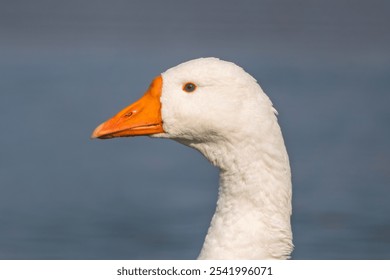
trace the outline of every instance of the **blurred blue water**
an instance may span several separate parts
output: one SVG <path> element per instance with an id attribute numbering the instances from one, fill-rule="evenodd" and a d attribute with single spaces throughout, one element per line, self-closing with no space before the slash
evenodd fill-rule
<path id="1" fill-rule="evenodd" d="M 96 125 L 139 97 L 158 73 L 185 60 L 210 55 L 233 61 L 242 66 L 259 81 L 276 106 L 290 155 L 294 184 L 293 217 L 295 259 L 390 259 L 390 253 L 390 125 L 390 56 L 380 29 L 381 17 L 364 18 L 356 31 L 349 17 L 336 16 L 336 24 L 331 20 L 334 13 L 325 13 L 314 26 L 309 24 L 321 11 L 311 6 L 312 15 L 285 30 L 283 20 L 277 25 L 258 25 L 262 23 L 276 23 L 269 19 L 257 19 L 251 12 L 252 1 L 246 9 L 248 20 L 235 25 L 226 21 L 235 9 L 222 8 L 219 23 L 204 34 L 205 26 L 215 24 L 206 13 L 204 24 L 193 25 L 191 30 L 200 41 L 194 43 L 188 33 L 183 35 L 184 42 L 166 30 L 158 38 L 162 43 L 153 45 L 153 39 L 136 35 L 159 26 L 159 22 L 137 25 L 143 18 L 129 19 L 132 24 L 117 22 L 124 19 L 126 10 L 112 8 L 101 21 L 92 16 L 105 16 L 104 8 L 71 13 L 65 9 L 55 21 L 53 29 L 36 16 L 38 7 L 29 10 L 32 27 L 14 23 L 17 9 L 13 6 L 2 17 L 0 51 L 0 221 L 0 259 L 189 259 L 197 257 L 214 210 L 217 192 L 218 172 L 197 152 L 172 141 L 144 137 L 104 141 L 90 140 L 89 136 Z M 88 24 L 70 21 L 67 13 L 87 19 L 94 31 L 90 36 Z M 372 40 L 357 44 L 359 31 Z M 253 38 L 240 32 L 243 26 L 255 32 Z M 166 22 L 171 29 L 179 19 L 171 19 Z M 354 19 L 365 9 L 351 11 Z M 124 39 L 127 26 L 131 35 Z M 215 32 L 226 36 L 213 38 Z M 233 37 L 226 28 L 233 27 Z M 292 13 L 299 14 L 300 10 L 295 7 Z M 283 16 L 275 9 L 273 15 Z M 286 17 L 294 22 L 295 17 Z"/>

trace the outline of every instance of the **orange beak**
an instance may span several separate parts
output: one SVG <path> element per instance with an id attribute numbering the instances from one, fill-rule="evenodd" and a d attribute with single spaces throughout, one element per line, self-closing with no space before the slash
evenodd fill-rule
<path id="1" fill-rule="evenodd" d="M 113 117 L 100 125 L 95 129 L 91 137 L 94 138 L 107 139 L 117 137 L 125 137 L 141 135 L 150 135 L 164 132 L 162 125 L 161 110 L 161 104 L 160 100 L 162 87 L 162 77 L 158 76 L 153 81 L 144 95 L 137 101 L 122 110 Z"/>

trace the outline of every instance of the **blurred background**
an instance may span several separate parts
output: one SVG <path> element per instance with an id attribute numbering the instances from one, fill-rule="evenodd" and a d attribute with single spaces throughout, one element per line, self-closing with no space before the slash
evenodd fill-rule
<path id="1" fill-rule="evenodd" d="M 108 141 L 90 140 L 90 134 L 97 125 L 141 96 L 155 76 L 178 63 L 194 58 L 213 56 L 232 61 L 241 66 L 257 79 L 277 109 L 292 165 L 294 194 L 293 201 L 294 259 L 390 259 L 390 35 L 390 2 L 384 0 L 272 1 L 256 0 L 234 1 L 142 1 L 108 0 L 60 1 L 38 0 L 34 1 L 0 0 L 0 259 L 195 259 L 199 253 L 215 207 L 218 182 L 218 170 L 210 165 L 199 153 L 172 141 L 145 137 L 118 139 Z"/>

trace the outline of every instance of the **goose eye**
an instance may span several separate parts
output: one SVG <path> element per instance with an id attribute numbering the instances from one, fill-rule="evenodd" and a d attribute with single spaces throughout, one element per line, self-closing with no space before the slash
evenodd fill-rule
<path id="1" fill-rule="evenodd" d="M 195 91 L 197 87 L 194 83 L 188 82 L 190 83 L 186 83 L 183 87 L 183 90 L 189 93 Z"/>

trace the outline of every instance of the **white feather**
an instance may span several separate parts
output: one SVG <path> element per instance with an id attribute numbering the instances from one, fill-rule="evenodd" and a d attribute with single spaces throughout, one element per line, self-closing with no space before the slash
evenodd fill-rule
<path id="1" fill-rule="evenodd" d="M 209 161 L 220 169 L 220 178 L 219 193 L 216 211 L 212 219 L 199 259 L 287 259 L 293 248 L 290 222 L 291 210 L 291 177 L 288 157 L 281 131 L 276 118 L 277 113 L 270 100 L 253 77 L 235 64 L 214 58 L 201 58 L 181 64 L 162 73 L 163 83 L 161 98 L 161 111 L 165 133 L 154 136 L 170 138 L 200 151 Z M 188 93 L 183 90 L 183 85 L 189 81 L 197 85 L 195 92 Z"/>

